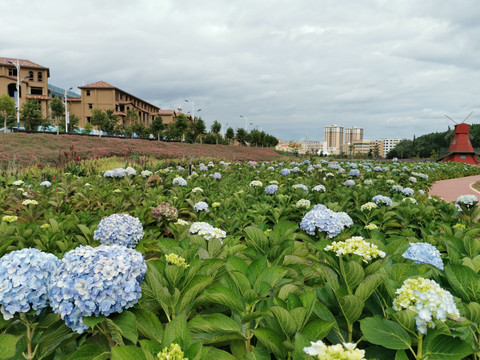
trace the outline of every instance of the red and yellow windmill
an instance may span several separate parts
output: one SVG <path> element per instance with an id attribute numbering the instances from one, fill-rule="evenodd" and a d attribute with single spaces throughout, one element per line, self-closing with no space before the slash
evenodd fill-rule
<path id="1" fill-rule="evenodd" d="M 478 164 L 479 162 L 476 154 L 473 148 L 471 141 L 472 135 L 469 134 L 470 125 L 465 123 L 468 118 L 474 112 L 472 111 L 464 120 L 463 122 L 459 124 L 452 119 L 446 115 L 445 116 L 455 123 L 454 136 L 449 148 L 449 153 L 441 160 L 445 162 L 460 162 L 470 164 Z"/>

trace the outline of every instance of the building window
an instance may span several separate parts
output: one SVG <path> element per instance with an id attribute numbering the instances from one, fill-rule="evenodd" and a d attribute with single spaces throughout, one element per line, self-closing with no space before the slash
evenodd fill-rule
<path id="1" fill-rule="evenodd" d="M 89 109 L 93 109 L 93 104 L 89 103 L 88 106 Z"/>
<path id="2" fill-rule="evenodd" d="M 17 76 L 17 69 L 15 68 L 11 69 L 13 68 L 9 68 L 9 76 Z"/>
<path id="3" fill-rule="evenodd" d="M 29 71 L 29 81 L 34 81 L 34 75 L 33 71 Z"/>
<path id="4" fill-rule="evenodd" d="M 41 87 L 31 87 L 30 90 L 31 95 L 43 95 L 43 88 Z"/>
<path id="5" fill-rule="evenodd" d="M 87 117 L 87 122 L 90 123 L 91 123 L 91 117 Z"/>
<path id="6" fill-rule="evenodd" d="M 90 96 L 90 90 L 86 90 L 86 96 Z"/>
<path id="7" fill-rule="evenodd" d="M 43 80 L 43 74 L 42 72 L 38 72 L 37 75 L 37 80 L 40 82 L 44 81 Z"/>
<path id="8" fill-rule="evenodd" d="M 462 159 L 466 159 L 466 155 L 461 155 L 460 158 Z"/>

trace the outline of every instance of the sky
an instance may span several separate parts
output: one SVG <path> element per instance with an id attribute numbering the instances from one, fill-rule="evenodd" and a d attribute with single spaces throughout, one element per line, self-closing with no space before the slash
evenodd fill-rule
<path id="1" fill-rule="evenodd" d="M 80 86 L 98 81 L 104 81 L 163 109 L 182 108 L 184 113 L 195 109 L 195 116 L 201 116 L 209 127 L 216 119 L 224 127 L 260 129 L 283 140 L 323 140 L 324 127 L 332 124 L 363 127 L 365 139 L 412 138 L 426 133 L 444 131 L 453 124 L 445 114 L 460 123 L 472 110 L 468 123 L 480 123 L 480 2 L 476 0 L 218 0 L 84 0 L 80 1 L 62 0 L 0 0 L 0 57 L 27 59 L 50 69 L 49 84 L 65 88 Z"/>

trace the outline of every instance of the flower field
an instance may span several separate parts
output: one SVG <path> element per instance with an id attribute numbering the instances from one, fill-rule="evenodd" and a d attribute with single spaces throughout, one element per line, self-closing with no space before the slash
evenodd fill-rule
<path id="1" fill-rule="evenodd" d="M 433 360 L 478 359 L 480 354 L 480 231 L 476 196 L 465 194 L 453 204 L 428 195 L 428 189 L 435 180 L 480 174 L 480 168 L 462 164 L 440 163 L 311 162 L 291 163 L 265 162 L 224 162 L 194 163 L 193 172 L 179 165 L 162 166 L 160 162 L 146 162 L 118 168 L 119 161 L 69 163 L 66 172 L 55 173 L 45 168 L 26 171 L 14 176 L 0 175 L 0 359 L 84 360 L 89 359 L 242 359 L 358 359 Z"/>
<path id="2" fill-rule="evenodd" d="M 0 167 L 25 166 L 41 163 L 45 165 L 54 165 L 71 160 L 80 160 L 116 156 L 124 157 L 134 154 L 138 156 L 149 156 L 164 159 L 181 158 L 182 156 L 211 157 L 223 158 L 230 161 L 241 161 L 250 160 L 263 161 L 277 159 L 281 157 L 278 153 L 268 148 L 216 145 L 189 144 L 185 143 L 141 140 L 137 139 L 113 138 L 100 138 L 96 136 L 63 135 L 45 134 L 11 133 L 5 134 L 0 132 Z"/>

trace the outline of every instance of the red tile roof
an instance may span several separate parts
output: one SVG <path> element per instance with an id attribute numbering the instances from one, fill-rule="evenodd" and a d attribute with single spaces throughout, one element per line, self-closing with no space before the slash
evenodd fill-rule
<path id="1" fill-rule="evenodd" d="M 99 81 L 94 83 L 93 83 L 79 87 L 80 89 L 99 88 L 108 88 L 113 89 L 117 88 L 103 81 Z"/>
<path id="2" fill-rule="evenodd" d="M 23 59 L 18 59 L 20 67 L 23 68 L 29 68 L 44 69 L 49 70 L 48 68 L 32 62 L 32 61 L 27 60 Z M 10 58 L 0 57 L 0 66 L 11 66 L 13 65 L 7 62 L 11 61 L 15 64 L 17 63 L 17 59 L 13 58 Z"/>

